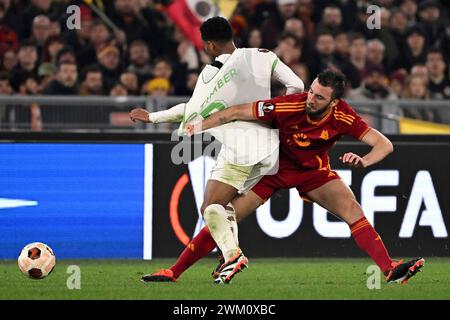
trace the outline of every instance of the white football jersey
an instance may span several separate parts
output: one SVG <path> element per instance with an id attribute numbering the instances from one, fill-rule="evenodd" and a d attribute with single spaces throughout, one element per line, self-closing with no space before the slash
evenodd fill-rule
<path id="1" fill-rule="evenodd" d="M 186 123 L 196 123 L 216 112 L 234 105 L 252 102 L 258 100 L 269 99 L 271 95 L 271 78 L 276 65 L 282 63 L 275 54 L 265 49 L 247 48 L 241 48 L 236 50 L 230 55 L 221 55 L 217 60 L 221 61 L 224 65 L 219 69 L 210 65 L 208 65 L 202 70 L 191 98 L 185 105 L 183 122 L 181 124 L 179 133 L 183 134 Z M 239 165 L 253 165 L 267 157 L 278 148 L 279 142 L 277 131 L 262 122 L 250 121 L 234 121 L 206 131 L 211 134 L 222 143 L 222 152 L 228 162 Z M 284 84 L 292 83 L 293 76 L 302 84 L 292 71 L 287 68 L 286 82 L 278 74 L 278 80 Z"/>

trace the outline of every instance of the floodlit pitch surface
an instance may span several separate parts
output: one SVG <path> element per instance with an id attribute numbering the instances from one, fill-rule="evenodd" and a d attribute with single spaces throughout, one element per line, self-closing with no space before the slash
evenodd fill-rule
<path id="1" fill-rule="evenodd" d="M 217 261 L 211 258 L 204 259 L 192 267 L 175 283 L 140 283 L 141 276 L 172 264 L 176 259 L 157 259 L 150 261 L 122 260 L 67 260 L 57 261 L 55 270 L 48 278 L 41 280 L 28 279 L 20 272 L 15 260 L 0 260 L 0 299 L 122 299 L 207 300 L 211 299 L 256 300 L 270 299 L 283 300 L 323 299 L 450 299 L 450 258 L 426 258 L 424 270 L 410 280 L 407 285 L 387 284 L 382 276 L 380 280 L 381 288 L 368 290 L 368 282 L 371 287 L 378 285 L 372 270 L 367 274 L 368 267 L 374 263 L 368 259 L 289 259 L 285 258 L 275 259 L 250 259 L 249 269 L 237 275 L 230 285 L 215 285 L 210 274 Z M 81 273 L 79 280 L 80 289 L 68 289 L 77 285 L 73 269 L 67 269 L 72 265 L 78 266 Z"/>

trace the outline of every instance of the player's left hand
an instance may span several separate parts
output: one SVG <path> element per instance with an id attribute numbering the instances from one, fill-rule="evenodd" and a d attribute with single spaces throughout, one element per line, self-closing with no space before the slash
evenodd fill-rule
<path id="1" fill-rule="evenodd" d="M 362 168 L 366 167 L 366 161 L 361 157 L 353 153 L 349 152 L 347 153 L 346 153 L 342 156 L 338 158 L 343 162 L 341 163 L 343 163 L 350 167 L 361 168 L 362 166 Z"/>
<path id="2" fill-rule="evenodd" d="M 194 125 L 192 124 L 187 124 L 185 127 L 185 134 L 188 136 L 192 136 L 194 133 Z"/>

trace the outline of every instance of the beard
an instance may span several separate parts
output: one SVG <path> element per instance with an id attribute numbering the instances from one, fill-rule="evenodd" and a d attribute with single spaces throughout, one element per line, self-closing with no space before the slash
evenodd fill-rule
<path id="1" fill-rule="evenodd" d="M 307 115 L 311 118 L 316 119 L 320 119 L 328 110 L 331 103 L 331 101 L 323 107 L 317 110 L 312 110 L 309 104 L 307 102 L 305 110 Z"/>

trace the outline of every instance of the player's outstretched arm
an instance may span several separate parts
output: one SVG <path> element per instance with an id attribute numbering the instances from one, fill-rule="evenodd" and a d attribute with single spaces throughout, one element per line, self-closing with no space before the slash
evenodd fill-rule
<path id="1" fill-rule="evenodd" d="M 300 93 L 304 91 L 304 84 L 302 80 L 286 65 L 279 59 L 273 71 L 273 78 L 282 84 L 286 87 L 286 95 L 297 93 Z"/>
<path id="2" fill-rule="evenodd" d="M 371 128 L 363 137 L 361 141 L 373 147 L 370 152 L 364 156 L 360 157 L 353 153 L 349 152 L 340 157 L 340 160 L 344 163 L 352 167 L 367 167 L 377 163 L 385 158 L 389 154 L 393 152 L 393 145 L 389 139 L 381 133 L 375 129 Z"/>
<path id="3" fill-rule="evenodd" d="M 180 104 L 176 105 L 171 108 L 170 109 L 151 113 L 146 110 L 142 108 L 136 108 L 132 109 L 129 113 L 130 118 L 133 122 L 138 121 L 149 123 L 174 122 L 181 122 L 183 119 L 185 103 Z"/>
<path id="4" fill-rule="evenodd" d="M 239 120 L 255 120 L 256 118 L 253 112 L 253 103 L 247 103 L 233 106 L 213 114 L 204 120 L 193 125 L 191 124 L 187 125 L 185 130 L 187 135 L 191 135 L 196 134 L 202 131 L 216 127 L 227 123 L 232 121 Z"/>

